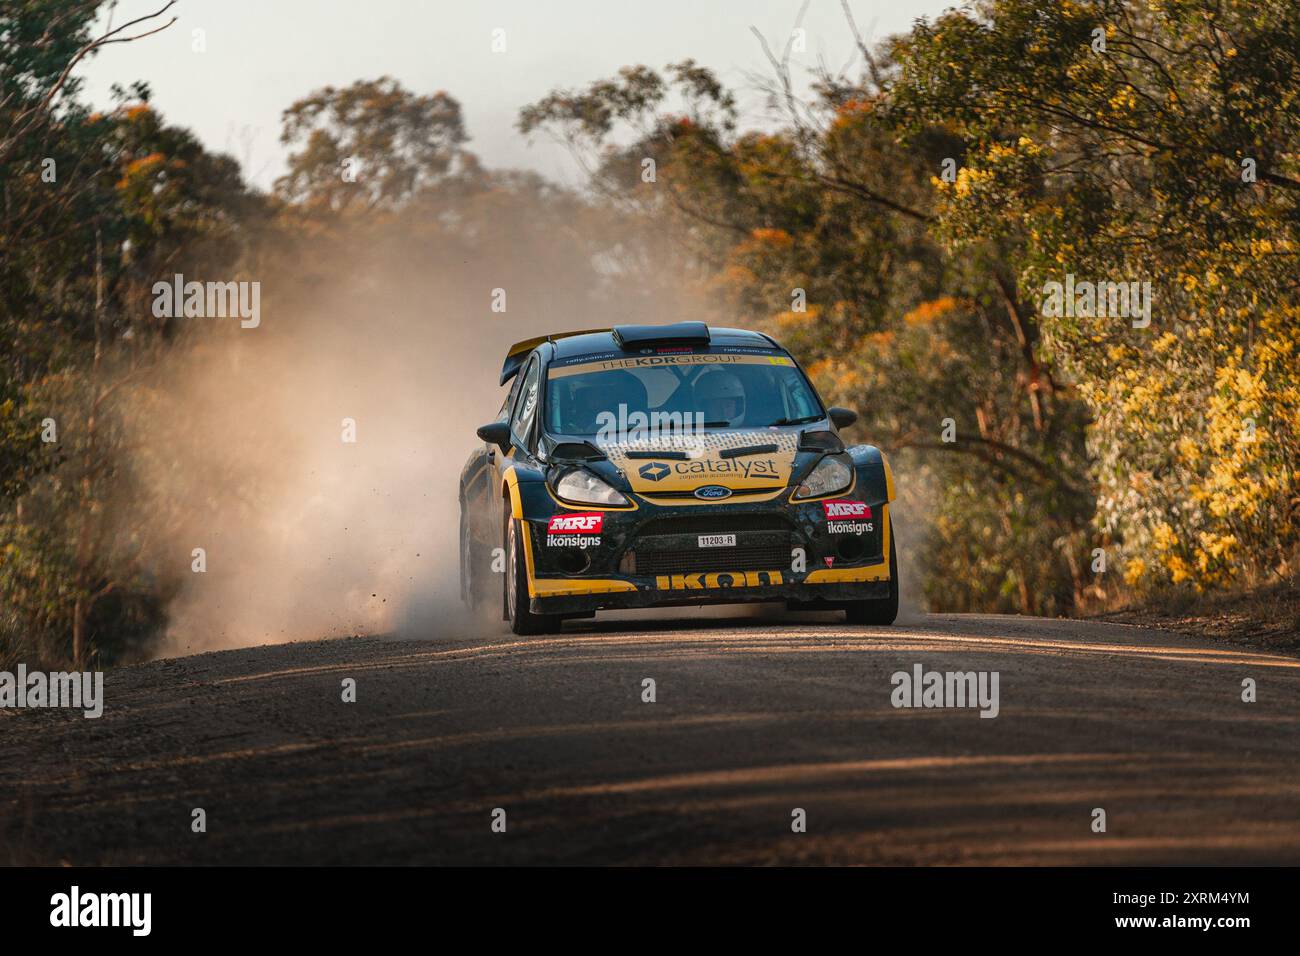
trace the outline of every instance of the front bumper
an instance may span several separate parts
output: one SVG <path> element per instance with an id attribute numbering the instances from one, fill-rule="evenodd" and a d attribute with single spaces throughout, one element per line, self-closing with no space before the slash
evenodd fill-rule
<path id="1" fill-rule="evenodd" d="M 751 504 L 663 506 L 636 497 L 634 510 L 602 510 L 600 534 L 558 536 L 547 533 L 551 517 L 580 511 L 555 502 L 550 514 L 524 517 L 531 611 L 541 614 L 582 614 L 598 610 L 782 601 L 811 606 L 837 607 L 852 601 L 887 598 L 890 592 L 888 503 L 865 501 L 870 513 L 846 522 L 829 520 L 822 501 L 792 503 L 785 492 L 775 500 Z M 699 545 L 700 536 L 734 535 L 734 543 L 711 548 Z"/>

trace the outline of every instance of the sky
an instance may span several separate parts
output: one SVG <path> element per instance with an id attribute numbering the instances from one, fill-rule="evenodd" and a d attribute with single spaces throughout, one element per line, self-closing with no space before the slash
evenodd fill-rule
<path id="1" fill-rule="evenodd" d="M 279 143 L 280 113 L 294 101 L 320 87 L 391 75 L 414 93 L 445 91 L 460 101 L 473 152 L 489 167 L 527 168 L 569 185 L 581 180 L 581 170 L 565 150 L 542 136 L 530 142 L 514 129 L 519 109 L 558 87 L 579 87 L 634 63 L 658 68 L 689 57 L 714 70 L 735 91 L 750 124 L 761 122 L 764 103 L 756 78 L 771 73 L 751 25 L 779 50 L 795 26 L 803 0 L 360 0 L 179 0 L 163 19 L 178 16 L 171 28 L 136 42 L 110 45 L 79 69 L 83 98 L 100 108 L 111 105 L 111 85 L 143 80 L 153 89 L 153 102 L 169 122 L 191 128 L 209 149 L 230 153 L 241 162 L 251 183 L 267 189 L 284 168 L 285 148 Z M 839 0 L 811 0 L 802 23 L 806 50 L 791 54 L 792 76 L 805 82 L 819 61 L 838 71 L 854 58 L 854 44 Z M 859 29 L 869 41 L 905 31 L 917 17 L 934 17 L 957 0 L 848 0 Z M 113 26 L 161 8 L 167 0 L 117 0 Z M 504 53 L 492 47 L 504 37 Z"/>

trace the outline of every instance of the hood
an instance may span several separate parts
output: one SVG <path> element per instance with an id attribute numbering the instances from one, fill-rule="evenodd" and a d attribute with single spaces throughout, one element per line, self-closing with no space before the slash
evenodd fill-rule
<path id="1" fill-rule="evenodd" d="M 717 485 L 733 490 L 784 488 L 789 483 L 798 447 L 799 431 L 786 429 L 754 429 L 715 432 L 671 440 L 608 442 L 596 442 L 612 463 L 626 475 L 633 491 L 648 495 L 691 493 L 704 486 Z M 733 457 L 723 454 L 729 450 L 755 448 L 754 452 Z"/>

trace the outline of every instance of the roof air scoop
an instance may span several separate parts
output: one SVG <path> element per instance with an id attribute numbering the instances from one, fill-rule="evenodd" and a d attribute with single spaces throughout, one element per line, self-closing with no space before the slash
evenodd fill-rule
<path id="1" fill-rule="evenodd" d="M 654 326 L 642 325 L 626 325 L 613 327 L 613 338 L 622 350 L 633 350 L 658 346 L 704 346 L 710 344 L 710 331 L 704 322 L 689 321 L 665 325 Z"/>

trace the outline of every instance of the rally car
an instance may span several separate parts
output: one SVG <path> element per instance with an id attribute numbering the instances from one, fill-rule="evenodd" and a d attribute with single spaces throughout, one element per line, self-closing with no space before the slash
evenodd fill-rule
<path id="1" fill-rule="evenodd" d="M 588 617 L 607 609 L 781 601 L 800 609 L 845 609 L 850 623 L 891 625 L 898 608 L 897 559 L 889 511 L 895 488 L 887 459 L 875 446 L 843 444 L 838 432 L 857 420 L 852 410 L 826 407 L 794 358 L 765 334 L 684 322 L 661 326 L 630 326 L 550 335 L 514 344 L 505 358 L 499 383 L 513 383 L 495 421 L 476 429 L 483 444 L 473 452 L 459 479 L 461 597 L 473 607 L 499 602 L 515 634 L 556 632 L 564 619 Z"/>

